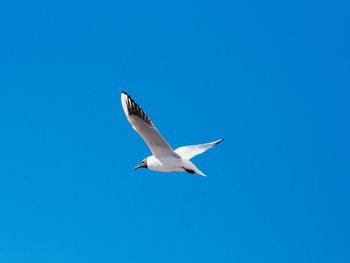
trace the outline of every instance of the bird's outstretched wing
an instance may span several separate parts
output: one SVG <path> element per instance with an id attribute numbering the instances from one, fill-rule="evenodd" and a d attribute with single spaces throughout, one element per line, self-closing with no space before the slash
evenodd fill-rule
<path id="1" fill-rule="evenodd" d="M 128 120 L 132 126 L 139 134 L 143 139 L 150 149 L 153 155 L 158 158 L 161 157 L 163 158 L 168 156 L 177 157 L 179 158 L 179 155 L 175 153 L 169 144 L 161 135 L 152 122 L 148 116 L 143 110 L 124 90 L 121 94 L 121 103 L 125 114 Z"/>
<path id="2" fill-rule="evenodd" d="M 222 139 L 216 141 L 204 144 L 193 145 L 180 147 L 175 150 L 175 152 L 183 158 L 188 160 L 192 158 L 197 155 L 198 155 L 215 146 L 224 140 Z"/>

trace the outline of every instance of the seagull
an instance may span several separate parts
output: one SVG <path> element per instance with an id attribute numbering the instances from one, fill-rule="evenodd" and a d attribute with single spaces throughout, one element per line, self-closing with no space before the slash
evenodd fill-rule
<path id="1" fill-rule="evenodd" d="M 202 172 L 189 160 L 192 158 L 219 144 L 224 139 L 220 139 L 209 143 L 194 145 L 180 147 L 174 150 L 172 148 L 159 132 L 149 117 L 139 105 L 124 91 L 121 92 L 121 102 L 123 110 L 129 122 L 136 131 L 143 139 L 149 148 L 153 155 L 150 156 L 142 160 L 141 163 L 134 168 L 135 170 L 141 168 L 147 168 L 154 171 L 165 172 L 172 172 L 176 171 L 181 172 L 187 172 L 191 174 L 198 174 L 202 176 L 207 176 Z"/>

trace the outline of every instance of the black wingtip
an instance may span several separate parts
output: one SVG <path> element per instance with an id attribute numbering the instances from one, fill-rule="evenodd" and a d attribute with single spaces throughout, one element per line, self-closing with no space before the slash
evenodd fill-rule
<path id="1" fill-rule="evenodd" d="M 127 97 L 125 102 L 126 104 L 128 115 L 134 115 L 139 117 L 143 120 L 148 124 L 153 125 L 150 119 L 146 113 L 143 110 L 131 97 L 127 92 L 123 91 L 122 90 L 122 94 L 125 94 Z"/>
<path id="2" fill-rule="evenodd" d="M 223 141 L 225 139 L 222 138 L 219 140 L 218 141 L 215 145 L 217 145 Z"/>

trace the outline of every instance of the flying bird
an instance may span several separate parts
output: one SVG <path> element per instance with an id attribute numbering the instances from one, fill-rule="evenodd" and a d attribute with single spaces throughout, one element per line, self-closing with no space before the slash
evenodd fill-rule
<path id="1" fill-rule="evenodd" d="M 151 170 L 163 172 L 184 171 L 192 174 L 196 173 L 202 176 L 207 176 L 202 172 L 189 160 L 192 158 L 219 144 L 223 139 L 204 144 L 185 146 L 173 150 L 167 141 L 163 138 L 149 117 L 139 105 L 124 91 L 121 92 L 121 102 L 125 115 L 132 126 L 140 135 L 148 146 L 153 155 L 142 160 L 141 163 L 134 168 L 135 170 L 139 168 L 147 168 Z"/>

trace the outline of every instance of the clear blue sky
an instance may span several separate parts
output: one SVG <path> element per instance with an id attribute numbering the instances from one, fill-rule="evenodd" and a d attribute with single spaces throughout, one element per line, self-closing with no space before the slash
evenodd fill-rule
<path id="1" fill-rule="evenodd" d="M 350 66 L 349 1 L 209 1 L 94 1 L 8 1 L 0 5 L 0 263 L 95 262 L 304 262 L 350 262 L 350 180 L 349 125 Z M 161 132 L 174 147 L 226 138 L 221 145 L 194 159 L 197 166 L 207 174 L 208 178 L 182 173 L 158 173 L 145 170 L 132 171 L 133 167 L 150 154 L 148 149 L 126 120 L 120 105 L 120 90 L 127 90 L 150 116 Z"/>

